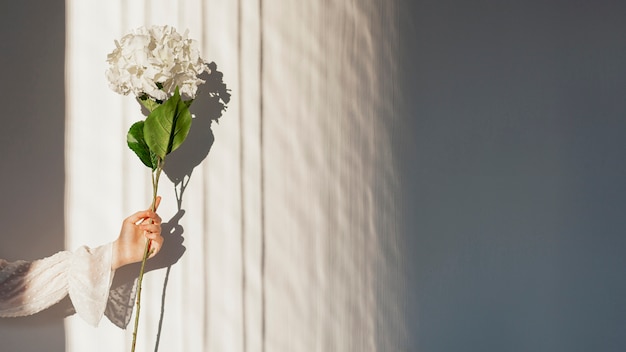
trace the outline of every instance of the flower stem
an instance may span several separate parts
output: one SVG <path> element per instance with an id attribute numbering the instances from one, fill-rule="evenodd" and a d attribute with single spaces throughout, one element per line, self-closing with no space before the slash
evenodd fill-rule
<path id="1" fill-rule="evenodd" d="M 138 278 L 137 288 L 136 311 L 132 343 L 131 352 L 135 351 L 139 320 L 141 306 L 140 306 L 142 287 L 142 283 L 147 259 L 152 252 L 151 247 L 151 240 L 147 240 L 144 249 L 143 257 Z M 159 157 L 156 170 L 152 172 L 152 183 L 153 197 L 151 207 L 152 212 L 156 211 L 156 202 L 158 191 L 158 186 L 159 180 L 164 164 L 164 159 Z"/>

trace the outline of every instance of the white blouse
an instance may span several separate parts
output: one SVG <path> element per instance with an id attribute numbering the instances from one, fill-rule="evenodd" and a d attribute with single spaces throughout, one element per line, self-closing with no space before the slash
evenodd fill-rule
<path id="1" fill-rule="evenodd" d="M 10 262 L 0 259 L 0 317 L 14 317 L 31 315 L 47 308 L 59 302 L 68 294 L 76 311 L 80 317 L 93 326 L 97 326 L 107 308 L 107 301 L 109 297 L 109 292 L 115 271 L 111 269 L 112 243 L 92 249 L 84 246 L 74 252 L 64 251 L 55 254 L 49 257 L 31 262 L 23 261 Z"/>

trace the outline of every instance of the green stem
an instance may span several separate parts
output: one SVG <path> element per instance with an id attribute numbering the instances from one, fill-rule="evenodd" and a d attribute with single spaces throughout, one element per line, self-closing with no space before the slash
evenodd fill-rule
<path id="1" fill-rule="evenodd" d="M 152 252 L 151 248 L 151 240 L 147 240 L 144 248 L 144 252 L 138 279 L 137 288 L 136 311 L 131 352 L 135 351 L 139 320 L 141 306 L 140 306 L 142 287 L 142 283 L 147 259 Z M 158 157 L 157 169 L 151 174 L 152 178 L 152 183 L 153 197 L 151 207 L 152 212 L 156 211 L 156 202 L 158 191 L 158 186 L 159 180 L 164 164 L 164 159 Z"/>

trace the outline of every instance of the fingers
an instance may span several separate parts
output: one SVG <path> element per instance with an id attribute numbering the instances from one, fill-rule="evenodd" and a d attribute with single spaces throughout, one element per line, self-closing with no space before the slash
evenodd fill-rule
<path id="1" fill-rule="evenodd" d="M 139 223 L 139 222 L 149 218 L 153 220 L 153 222 L 161 223 L 161 218 L 156 214 L 156 210 L 159 206 L 161 202 L 162 196 L 157 196 L 154 203 L 155 207 L 155 212 L 149 209 L 142 211 L 137 212 L 133 214 L 124 220 L 135 224 Z"/>
<path id="2" fill-rule="evenodd" d="M 154 212 L 148 211 L 148 218 L 152 220 L 152 223 L 158 224 L 160 225 L 162 221 L 161 217 L 156 213 Z M 145 218 L 144 219 L 145 221 Z"/>
<path id="3" fill-rule="evenodd" d="M 142 237 L 150 241 L 149 249 L 150 253 L 149 259 L 150 258 L 154 257 L 160 250 L 165 239 L 161 235 L 161 227 L 162 219 L 156 212 L 149 210 L 142 210 L 144 211 L 139 211 L 125 218 L 122 232 L 126 234 L 127 243 L 131 246 L 139 246 L 143 248 L 144 241 Z M 160 205 L 161 197 L 157 197 L 154 202 L 155 210 Z"/>
<path id="4" fill-rule="evenodd" d="M 154 223 L 160 224 L 162 220 L 158 214 L 149 210 L 143 210 L 145 211 L 140 211 L 133 214 L 124 220 L 127 222 L 135 224 L 142 222 L 147 219 L 151 219 Z"/>
<path id="5" fill-rule="evenodd" d="M 150 253 L 149 258 L 154 257 L 160 250 L 162 246 L 164 239 L 161 235 L 161 223 L 162 219 L 155 213 L 151 211 L 137 212 L 139 213 L 144 213 L 138 216 L 147 215 L 147 217 L 143 217 L 139 226 L 139 228 L 143 231 L 144 235 L 150 242 Z M 157 208 L 160 201 L 160 197 L 158 197 L 155 205 Z M 148 219 L 153 221 L 144 221 Z"/>
<path id="6" fill-rule="evenodd" d="M 139 225 L 141 229 L 147 233 L 151 233 L 160 234 L 161 230 L 161 225 L 156 223 L 150 223 L 152 224 L 147 223 L 149 224 L 143 224 Z"/>
<path id="7" fill-rule="evenodd" d="M 151 241 L 150 245 L 150 249 L 151 253 L 149 257 L 150 258 L 154 257 L 159 251 L 163 245 L 164 239 L 160 234 L 161 233 L 146 233 L 145 236 Z"/>

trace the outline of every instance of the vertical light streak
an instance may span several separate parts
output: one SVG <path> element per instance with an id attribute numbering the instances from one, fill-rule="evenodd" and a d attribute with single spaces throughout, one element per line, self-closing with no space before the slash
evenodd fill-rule
<path id="1" fill-rule="evenodd" d="M 261 238 L 260 267 L 261 279 L 260 277 L 261 287 L 261 351 L 266 352 L 267 328 L 266 329 L 267 322 L 266 314 L 267 309 L 266 296 L 266 222 L 265 213 L 266 209 L 265 194 L 265 159 L 264 136 L 264 54 L 264 15 L 263 0 L 259 0 L 259 58 L 258 56 L 259 64 L 259 147 L 260 169 L 260 220 L 261 230 L 260 234 Z"/>
<path id="2" fill-rule="evenodd" d="M 245 124 L 245 112 L 243 106 L 243 99 L 239 99 L 239 176 L 240 198 L 240 235 L 241 239 L 240 243 L 241 249 L 241 289 L 242 293 L 241 297 L 242 321 L 242 346 L 243 352 L 247 352 L 247 307 L 246 303 L 247 297 L 247 272 L 246 274 L 247 266 L 246 261 L 247 257 L 246 246 L 246 208 L 244 204 L 246 200 L 245 193 L 245 183 L 244 179 L 245 171 L 245 165 L 244 154 L 246 147 L 243 128 Z M 238 86 L 243 88 L 242 65 L 242 36 L 243 26 L 242 1 L 238 0 L 237 5 L 237 65 L 238 63 L 237 72 Z"/>

